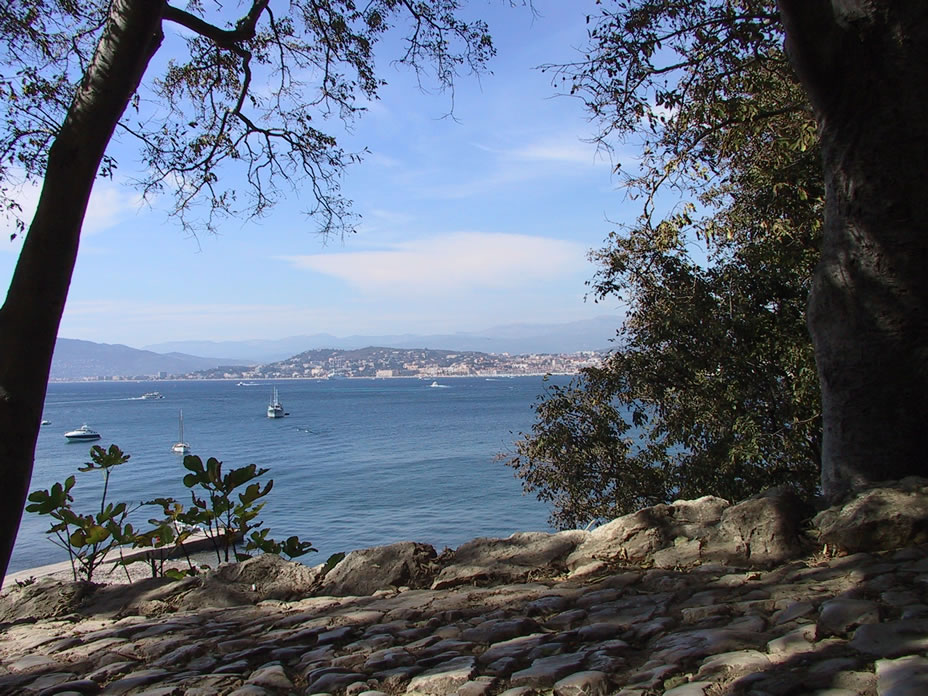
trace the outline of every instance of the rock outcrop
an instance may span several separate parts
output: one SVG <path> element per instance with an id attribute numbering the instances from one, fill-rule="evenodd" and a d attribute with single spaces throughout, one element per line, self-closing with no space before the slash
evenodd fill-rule
<path id="1" fill-rule="evenodd" d="M 654 506 L 589 532 L 517 534 L 507 539 L 477 539 L 438 557 L 429 546 L 408 542 L 351 553 L 328 572 L 264 556 L 174 584 L 161 580 L 107 586 L 43 581 L 9 590 L 0 599 L 0 694 L 168 696 L 267 696 L 331 694 L 358 696 L 610 696 L 777 695 L 864 696 L 928 693 L 928 546 L 922 536 L 928 516 L 928 481 L 909 480 L 860 494 L 843 505 L 818 514 L 806 529 L 801 505 L 782 490 L 735 505 L 714 497 Z M 891 523 L 892 535 L 878 531 L 879 512 Z"/>

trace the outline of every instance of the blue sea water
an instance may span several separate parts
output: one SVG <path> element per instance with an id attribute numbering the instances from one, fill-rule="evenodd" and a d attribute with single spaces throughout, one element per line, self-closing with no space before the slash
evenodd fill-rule
<path id="1" fill-rule="evenodd" d="M 520 432 L 527 432 L 533 421 L 532 403 L 543 388 L 542 377 L 439 379 L 440 387 L 419 379 L 266 381 L 243 387 L 232 381 L 195 381 L 52 383 L 48 387 L 42 428 L 38 440 L 31 490 L 47 487 L 76 473 L 75 509 L 91 513 L 98 507 L 103 475 L 97 472 L 75 473 L 88 458 L 90 446 L 116 444 L 132 456 L 128 463 L 113 470 L 108 499 L 134 502 L 171 495 L 188 505 L 190 493 L 183 485 L 182 457 L 170 451 L 178 436 L 178 412 L 183 409 L 186 441 L 200 458 L 215 456 L 228 468 L 254 463 L 271 470 L 261 480 L 274 479 L 274 487 L 260 516 L 278 540 L 294 534 L 320 550 L 299 560 L 313 565 L 334 553 L 404 540 L 427 542 L 440 551 L 479 536 L 507 536 L 515 531 L 549 530 L 547 505 L 521 493 L 521 483 L 496 456 L 511 451 Z M 46 537 L 49 519 L 25 512 L 10 566 L 10 572 L 68 559 L 66 553 Z M 85 423 L 102 434 L 96 443 L 67 442 L 62 434 Z M 288 418 L 267 419 L 266 407 L 275 385 Z M 153 507 L 138 512 L 133 520 L 143 523 L 161 511 Z M 165 399 L 141 400 L 142 393 L 158 390 Z"/>

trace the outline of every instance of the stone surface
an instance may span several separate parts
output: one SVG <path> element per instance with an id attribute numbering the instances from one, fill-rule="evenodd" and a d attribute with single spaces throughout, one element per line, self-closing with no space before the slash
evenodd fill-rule
<path id="1" fill-rule="evenodd" d="M 8 589 L 0 598 L 0 615 L 13 618 L 0 625 L 0 696 L 124 694 L 128 696 L 278 696 L 285 694 L 345 696 L 649 696 L 660 693 L 676 696 L 784 696 L 794 694 L 892 696 L 928 693 L 928 545 L 911 543 L 895 551 L 869 551 L 836 557 L 805 541 L 789 542 L 789 502 L 779 491 L 733 506 L 714 498 L 678 502 L 624 518 L 608 532 L 515 535 L 507 540 L 476 540 L 461 548 L 459 568 L 511 565 L 511 573 L 486 573 L 474 584 L 436 581 L 454 562 L 455 552 L 434 559 L 428 547 L 404 543 L 356 554 L 354 562 L 326 576 L 332 593 L 324 593 L 320 570 L 268 559 L 227 566 L 206 576 L 175 583 L 153 582 L 99 587 L 43 582 Z M 581 563 L 596 572 L 570 573 L 568 560 L 599 534 L 601 559 Z M 623 561 L 617 547 L 636 552 L 642 560 Z M 639 524 L 650 516 L 658 521 L 652 530 Z M 728 540 L 712 539 L 724 527 Z M 758 563 L 748 568 L 741 563 L 750 557 Z"/>
<path id="2" fill-rule="evenodd" d="M 813 524 L 820 542 L 832 548 L 849 553 L 861 551 L 886 551 L 928 541 L 928 479 L 909 477 L 898 482 L 867 490 L 841 505 L 835 506 L 816 515 Z"/>
<path id="3" fill-rule="evenodd" d="M 445 560 L 446 564 L 432 585 L 433 589 L 443 589 L 466 583 L 509 582 L 521 582 L 531 578 L 556 573 L 563 569 L 565 558 L 590 534 L 584 531 L 574 530 L 551 534 L 539 532 L 517 533 L 505 539 L 489 538 L 479 538 L 461 545 Z"/>
<path id="4" fill-rule="evenodd" d="M 370 595 L 379 590 L 405 586 L 416 588 L 426 586 L 431 583 L 430 566 L 436 555 L 435 551 L 430 545 L 411 542 L 400 542 L 394 544 L 351 552 L 334 567 L 322 580 L 318 593 L 336 596 L 355 595 Z"/>
<path id="5" fill-rule="evenodd" d="M 572 674 L 556 682 L 553 688 L 554 696 L 606 696 L 609 691 L 609 680 L 606 674 L 600 671 L 585 671 Z"/>

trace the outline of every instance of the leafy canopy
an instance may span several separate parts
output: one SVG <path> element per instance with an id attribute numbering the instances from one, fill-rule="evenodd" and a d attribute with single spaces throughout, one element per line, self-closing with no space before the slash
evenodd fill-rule
<path id="1" fill-rule="evenodd" d="M 310 211 L 325 232 L 351 229 L 350 205 L 339 194 L 339 173 L 361 155 L 343 151 L 334 134 L 335 120 L 350 124 L 386 82 L 376 73 L 375 46 L 393 28 L 404 34 L 395 62 L 413 68 L 422 83 L 450 89 L 459 72 L 483 71 L 494 50 L 485 22 L 461 20 L 459 0 L 373 0 L 359 5 L 352 0 L 293 0 L 287 3 L 190 0 L 184 8 L 165 3 L 162 23 L 167 35 L 159 53 L 160 75 L 144 84 L 119 124 L 116 139 L 136 146 L 145 172 L 137 182 L 146 196 L 160 196 L 172 201 L 172 211 L 187 226 L 211 229 L 224 217 L 262 215 L 287 188 L 310 188 Z M 100 38 L 111 6 L 101 0 L 19 0 L 0 6 L 0 203 L 25 229 L 9 191 L 22 179 L 40 179 L 44 172 L 48 154 Z M 244 183 L 222 175 L 226 165 L 236 165 Z M 111 176 L 117 161 L 108 153 L 100 171 Z"/>
<path id="2" fill-rule="evenodd" d="M 600 367 L 586 369 L 566 388 L 550 388 L 536 406 L 537 421 L 509 461 L 527 489 L 553 504 L 552 522 L 566 528 L 631 512 L 643 506 L 710 494 L 738 500 L 772 485 L 789 484 L 809 495 L 816 491 L 820 453 L 820 402 L 812 350 L 805 327 L 805 303 L 818 250 L 824 194 L 812 115 L 781 48 L 782 38 L 773 2 L 637 2 L 613 2 L 592 25 L 584 61 L 553 67 L 559 82 L 584 99 L 599 126 L 598 139 L 605 145 L 637 139 L 643 155 L 623 176 L 629 194 L 642 200 L 640 217 L 621 226 L 592 257 L 599 267 L 591 286 L 594 299 L 620 298 L 628 309 L 616 348 Z"/>

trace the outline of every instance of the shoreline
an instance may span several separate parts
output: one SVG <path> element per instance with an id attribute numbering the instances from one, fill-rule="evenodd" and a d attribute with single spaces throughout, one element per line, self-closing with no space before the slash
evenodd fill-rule
<path id="1" fill-rule="evenodd" d="M 335 378 L 321 377 L 252 377 L 247 380 L 264 383 L 302 381 L 334 382 L 352 380 L 365 380 L 369 381 L 402 379 L 409 380 L 426 381 L 444 379 L 510 379 L 523 377 L 574 376 L 579 372 L 548 372 L 483 374 L 475 375 L 442 375 L 422 377 L 414 375 L 382 376 L 340 376 Z M 141 379 L 123 377 L 62 379 L 49 379 L 49 383 L 62 384 L 109 383 L 135 384 L 152 383 L 190 382 L 240 382 L 244 379 L 240 377 L 223 377 L 195 378 L 174 376 L 166 378 L 152 377 Z"/>

